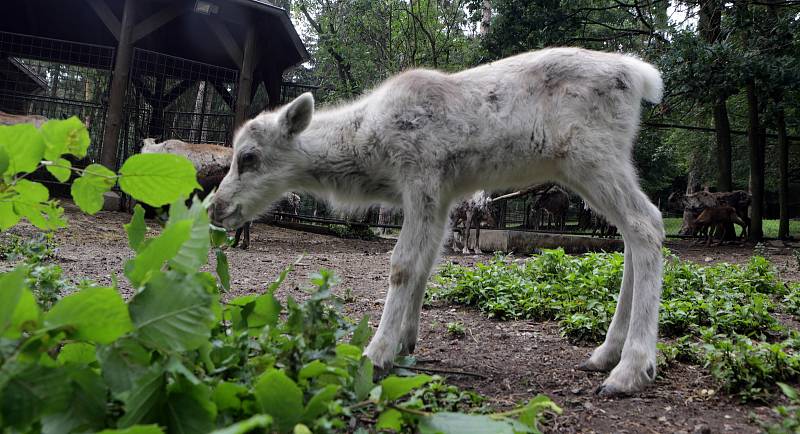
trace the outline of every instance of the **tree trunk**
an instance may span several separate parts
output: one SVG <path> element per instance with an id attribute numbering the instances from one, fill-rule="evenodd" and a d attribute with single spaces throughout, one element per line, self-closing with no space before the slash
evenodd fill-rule
<path id="1" fill-rule="evenodd" d="M 479 30 L 479 34 L 483 36 L 487 35 L 489 32 L 491 23 L 492 11 L 492 0 L 482 0 L 482 13 Z"/>
<path id="2" fill-rule="evenodd" d="M 777 99 L 776 104 L 777 108 L 776 113 L 776 124 L 778 132 L 778 155 L 779 183 L 778 187 L 779 193 L 780 222 L 779 225 L 778 238 L 784 240 L 789 239 L 789 209 L 788 205 L 789 195 L 789 185 L 788 181 L 789 169 L 789 151 L 787 133 L 785 122 L 785 116 L 781 99 Z"/>
<path id="3" fill-rule="evenodd" d="M 779 204 L 779 223 L 778 238 L 783 240 L 789 239 L 789 210 L 788 206 L 789 194 L 789 183 L 788 179 L 789 163 L 789 153 L 783 97 L 783 90 L 780 87 L 773 92 L 773 98 L 775 105 L 775 120 L 778 138 L 778 171 L 779 177 L 778 182 Z M 776 4 L 777 0 L 769 0 L 768 10 L 771 23 L 777 28 L 777 24 L 779 19 L 779 12 Z M 789 46 L 792 36 L 787 32 L 781 32 L 775 36 L 776 46 L 785 47 Z M 781 48 L 775 55 L 780 55 L 785 53 L 785 48 Z"/>
<path id="4" fill-rule="evenodd" d="M 198 88 L 196 95 L 192 119 L 192 122 L 189 137 L 189 141 L 196 144 L 201 134 L 202 116 L 204 107 L 206 88 L 206 81 L 199 81 Z"/>
<path id="5" fill-rule="evenodd" d="M 713 107 L 713 118 L 715 131 L 718 169 L 717 190 L 725 192 L 732 190 L 732 178 L 731 161 L 732 157 L 731 144 L 731 133 L 725 95 L 718 95 L 714 98 Z M 704 41 L 710 44 L 716 43 L 719 39 L 721 27 L 721 15 L 723 4 L 720 0 L 702 0 L 700 4 L 698 27 L 699 32 Z M 729 233 L 733 231 L 725 231 Z"/>
<path id="6" fill-rule="evenodd" d="M 749 232 L 749 240 L 756 242 L 761 241 L 763 237 L 763 230 L 762 226 L 763 214 L 764 190 L 764 165 L 762 143 L 760 136 L 760 129 L 758 106 L 758 100 L 757 91 L 754 78 L 749 78 L 746 83 L 746 91 L 748 111 L 748 144 L 750 151 L 750 186 L 752 199 L 751 210 L 751 226 Z"/>
<path id="7" fill-rule="evenodd" d="M 716 130 L 717 154 L 718 173 L 717 186 L 718 191 L 727 192 L 733 190 L 732 179 L 732 159 L 731 130 L 725 98 L 719 96 L 714 103 L 713 112 L 714 125 Z"/>

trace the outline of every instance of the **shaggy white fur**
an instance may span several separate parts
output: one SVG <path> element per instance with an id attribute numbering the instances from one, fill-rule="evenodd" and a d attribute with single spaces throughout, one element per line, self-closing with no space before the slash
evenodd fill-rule
<path id="1" fill-rule="evenodd" d="M 478 190 L 509 189 L 553 180 L 575 191 L 622 231 L 626 247 L 623 283 L 617 309 L 604 343 L 580 366 L 584 369 L 612 371 L 598 392 L 607 396 L 639 391 L 655 378 L 657 326 L 662 274 L 661 246 L 664 234 L 660 212 L 641 191 L 631 158 L 633 143 L 637 133 L 642 99 L 658 103 L 662 92 L 661 74 L 652 66 L 633 57 L 573 48 L 556 48 L 522 54 L 454 74 L 428 70 L 411 70 L 395 76 L 353 103 L 314 113 L 312 96 L 306 93 L 278 111 L 262 114 L 243 125 L 234 138 L 235 158 L 210 211 L 214 221 L 227 227 L 236 227 L 259 213 L 286 190 L 308 191 L 342 206 L 357 207 L 379 203 L 402 207 L 405 221 L 391 259 L 390 286 L 380 325 L 365 352 L 378 367 L 388 368 L 397 354 L 412 351 L 417 341 L 418 321 L 427 279 L 442 245 L 450 208 L 455 201 Z"/>

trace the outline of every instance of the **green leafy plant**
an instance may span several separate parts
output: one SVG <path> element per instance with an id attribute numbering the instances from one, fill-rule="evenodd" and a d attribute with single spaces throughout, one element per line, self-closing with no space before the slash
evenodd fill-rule
<path id="1" fill-rule="evenodd" d="M 458 338 L 465 336 L 466 331 L 464 325 L 459 322 L 450 322 L 446 324 L 446 330 L 448 334 L 453 337 Z"/>
<path id="2" fill-rule="evenodd" d="M 474 267 L 445 264 L 436 277 L 431 297 L 476 306 L 491 317 L 507 319 L 558 320 L 565 335 L 577 341 L 596 342 L 601 341 L 613 315 L 622 275 L 623 255 L 616 253 L 592 253 L 580 256 L 567 255 L 561 250 L 547 250 L 522 262 L 509 262 L 502 256 L 496 256 L 486 264 L 478 264 Z M 704 267 L 667 255 L 660 320 L 662 333 L 677 337 L 693 333 L 699 327 L 716 327 L 719 331 L 753 335 L 768 331 L 780 333 L 782 329 L 771 313 L 776 308 L 770 295 L 784 293 L 785 287 L 775 279 L 770 263 L 756 256 L 745 267 L 726 264 Z"/>
<path id="3" fill-rule="evenodd" d="M 796 287 L 779 282 L 769 262 L 762 257 L 755 256 L 745 265 L 716 264 L 706 267 L 680 260 L 666 251 L 659 333 L 672 342 L 660 345 L 659 365 L 666 367 L 676 362 L 704 364 L 727 392 L 746 400 L 762 400 L 775 390 L 774 381 L 800 381 L 799 360 L 795 353 L 798 339 L 779 323 L 774 314 L 778 309 L 774 299 L 783 296 L 785 309 L 796 313 L 800 296 Z M 561 250 L 547 250 L 520 263 L 498 255 L 487 263 L 469 267 L 447 264 L 441 267 L 431 291 L 431 297 L 476 306 L 487 315 L 504 319 L 558 320 L 564 335 L 573 340 L 594 343 L 601 341 L 613 315 L 622 275 L 622 255 L 615 253 L 593 253 L 580 256 L 568 256 Z"/>
<path id="4" fill-rule="evenodd" d="M 775 381 L 796 381 L 800 376 L 800 354 L 796 353 L 798 339 L 796 335 L 778 343 L 756 342 L 744 336 L 736 335 L 729 337 L 723 334 L 718 334 L 712 329 L 704 331 L 703 358 L 706 366 L 725 391 L 739 396 L 743 401 L 756 400 L 766 400 L 774 389 Z"/>
<path id="5" fill-rule="evenodd" d="M 780 418 L 780 422 L 773 424 L 761 424 L 768 434 L 792 434 L 800 431 L 800 397 L 797 390 L 791 386 L 784 383 L 778 382 L 777 384 L 785 397 L 789 402 L 788 406 L 781 405 L 776 407 L 775 411 Z"/>
<path id="6" fill-rule="evenodd" d="M 73 167 L 71 162 L 64 157 L 71 156 L 79 159 L 85 157 L 89 144 L 88 130 L 81 121 L 75 117 L 65 120 L 50 120 L 38 128 L 29 123 L 0 127 L 0 218 L 0 230 L 8 229 L 24 218 L 38 228 L 49 230 L 64 227 L 63 210 L 56 201 L 50 199 L 48 190 L 43 184 L 27 179 L 28 175 L 40 168 L 44 168 L 59 181 L 64 182 L 70 179 L 73 171 L 82 175 L 72 181 L 71 194 L 76 204 L 85 212 L 93 215 L 102 208 L 104 194 L 112 189 L 118 183 L 121 190 L 140 201 L 156 207 L 171 203 L 180 197 L 188 197 L 191 192 L 200 187 L 196 180 L 196 172 L 191 162 L 181 156 L 145 154 L 134 155 L 123 163 L 118 174 L 100 164 L 91 164 L 84 168 Z"/>

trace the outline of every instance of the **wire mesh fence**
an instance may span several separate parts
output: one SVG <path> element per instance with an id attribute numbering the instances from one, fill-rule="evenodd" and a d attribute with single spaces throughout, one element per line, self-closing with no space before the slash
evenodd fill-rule
<path id="1" fill-rule="evenodd" d="M 192 143 L 230 144 L 236 101 L 236 87 L 238 80 L 238 71 L 191 60 L 135 48 L 133 57 L 125 107 L 125 120 L 118 161 L 122 161 L 140 150 L 144 138 L 152 138 L 158 141 L 177 139 Z"/>
<path id="2" fill-rule="evenodd" d="M 38 37 L 0 31 L 0 111 L 18 115 L 40 115 L 50 119 L 63 119 L 76 115 L 88 126 L 93 145 L 89 149 L 86 161 L 93 162 L 98 161 L 105 122 L 114 56 L 114 49 L 110 47 Z"/>

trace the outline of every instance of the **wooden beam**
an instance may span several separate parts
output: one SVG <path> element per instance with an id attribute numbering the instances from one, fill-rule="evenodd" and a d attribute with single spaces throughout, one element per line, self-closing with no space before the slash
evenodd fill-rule
<path id="1" fill-rule="evenodd" d="M 136 6 L 141 3 L 137 0 L 125 0 L 124 5 L 114 69 L 112 75 L 111 87 L 109 97 L 109 104 L 101 152 L 101 161 L 103 165 L 113 170 L 117 169 L 117 154 L 118 142 L 123 121 L 123 112 L 126 90 L 129 80 L 133 50 L 131 38 L 135 24 Z"/>
<path id="2" fill-rule="evenodd" d="M 120 21 L 109 7 L 106 1 L 102 0 L 86 0 L 87 2 L 98 16 L 118 42 L 120 39 L 120 33 L 121 25 Z"/>
<path id="3" fill-rule="evenodd" d="M 149 16 L 137 24 L 134 29 L 131 42 L 134 43 L 173 20 L 187 12 L 188 9 L 185 3 L 178 3 L 163 9 Z"/>
<path id="4" fill-rule="evenodd" d="M 168 94 L 163 97 L 163 101 L 165 101 L 165 107 L 171 104 L 179 97 L 195 84 L 195 82 L 191 80 L 183 80 L 172 88 Z"/>
<path id="5" fill-rule="evenodd" d="M 210 82 L 219 95 L 220 95 L 229 107 L 233 110 L 235 109 L 234 98 L 231 94 L 223 85 L 223 84 L 217 81 L 212 81 L 214 82 Z"/>
<path id="6" fill-rule="evenodd" d="M 268 109 L 275 109 L 281 105 L 282 75 L 275 70 L 274 66 L 271 66 L 272 71 L 264 74 L 264 82 L 269 100 L 268 105 Z"/>
<path id="7" fill-rule="evenodd" d="M 131 82 L 137 90 L 151 106 L 153 105 L 154 97 L 152 93 L 146 86 L 145 84 L 141 79 L 141 77 L 135 76 L 131 78 Z"/>
<path id="8" fill-rule="evenodd" d="M 245 42 L 237 89 L 237 94 L 236 107 L 234 119 L 234 128 L 238 127 L 246 120 L 251 102 L 251 92 L 253 84 L 253 76 L 255 68 L 255 60 L 257 48 L 256 46 L 257 42 L 255 26 L 251 23 L 246 30 Z"/>
<path id="9" fill-rule="evenodd" d="M 205 17 L 205 21 L 217 37 L 235 64 L 241 67 L 242 64 L 243 54 L 242 50 L 229 30 L 223 22 L 218 19 L 207 17 Z"/>

